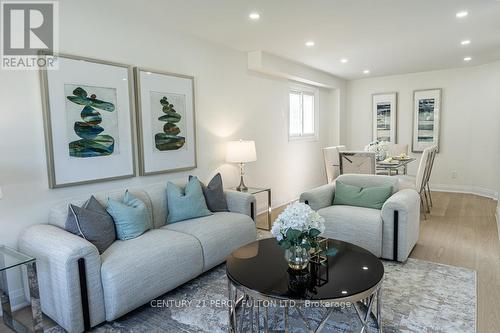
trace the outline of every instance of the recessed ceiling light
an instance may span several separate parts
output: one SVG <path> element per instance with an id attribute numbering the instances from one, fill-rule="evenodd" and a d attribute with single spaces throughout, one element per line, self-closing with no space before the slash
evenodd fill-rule
<path id="1" fill-rule="evenodd" d="M 363 71 L 363 74 L 370 74 L 370 70 L 367 69 Z"/>
<path id="2" fill-rule="evenodd" d="M 468 12 L 466 11 L 461 11 L 457 13 L 456 12 L 456 17 L 459 18 L 463 18 L 467 16 L 468 16 Z"/>
<path id="3" fill-rule="evenodd" d="M 148 71 L 147 73 L 146 71 L 146 74 L 151 75 L 152 73 Z"/>
<path id="4" fill-rule="evenodd" d="M 368 270 L 368 267 L 367 266 L 363 266 L 362 269 L 364 270 Z"/>
<path id="5" fill-rule="evenodd" d="M 342 63 L 347 63 L 348 61 L 348 59 L 347 58 L 343 58 L 339 61 Z"/>
<path id="6" fill-rule="evenodd" d="M 467 45 L 468 45 L 472 42 L 469 40 L 462 40 L 460 44 L 464 46 Z"/>
<path id="7" fill-rule="evenodd" d="M 305 46 L 309 47 L 313 47 L 315 44 L 315 42 L 313 41 L 307 41 L 305 44 Z"/>
<path id="8" fill-rule="evenodd" d="M 466 62 L 468 62 L 472 60 L 472 57 L 464 57 L 463 61 L 464 60 Z"/>
<path id="9" fill-rule="evenodd" d="M 249 17 L 250 19 L 255 21 L 260 19 L 260 14 L 256 12 L 253 12 L 249 14 Z"/>
<path id="10" fill-rule="evenodd" d="M 121 80 L 126 81 L 127 81 L 127 78 L 124 78 Z"/>
<path id="11" fill-rule="evenodd" d="M 347 291 L 343 290 L 340 292 L 345 295 L 345 294 L 349 293 Z"/>

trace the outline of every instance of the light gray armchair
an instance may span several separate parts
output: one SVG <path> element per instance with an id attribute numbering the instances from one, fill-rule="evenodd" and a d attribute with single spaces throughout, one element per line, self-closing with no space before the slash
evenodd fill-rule
<path id="1" fill-rule="evenodd" d="M 340 205 L 332 205 L 335 193 L 335 183 L 325 185 L 301 194 L 300 201 L 307 204 L 325 218 L 325 230 L 322 236 L 349 242 L 362 247 L 370 251 L 378 257 L 404 262 L 417 242 L 419 235 L 420 213 L 420 201 L 418 193 L 411 189 L 400 189 L 397 177 L 374 175 L 347 174 L 339 176 L 336 180 L 346 184 L 361 187 L 392 186 L 393 194 L 383 205 L 381 210 L 363 207 Z"/>

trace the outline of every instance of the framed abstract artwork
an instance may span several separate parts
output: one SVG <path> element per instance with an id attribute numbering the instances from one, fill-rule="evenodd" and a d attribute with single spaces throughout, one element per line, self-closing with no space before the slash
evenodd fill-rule
<path id="1" fill-rule="evenodd" d="M 437 145 L 439 151 L 439 137 L 440 127 L 441 105 L 441 89 L 429 89 L 427 90 L 418 90 L 414 91 L 413 129 L 412 150 L 414 152 L 421 152 L 426 148 L 430 146 Z"/>
<path id="2" fill-rule="evenodd" d="M 382 141 L 396 143 L 397 137 L 397 92 L 392 92 L 390 93 L 380 93 L 372 95 L 372 141 Z"/>
<path id="3" fill-rule="evenodd" d="M 195 121 L 194 90 L 194 78 L 190 76 L 155 71 L 136 67 L 134 71 L 136 87 L 137 122 L 139 142 L 140 175 L 145 175 L 193 169 L 196 165 L 196 144 Z"/>
<path id="4" fill-rule="evenodd" d="M 55 59 L 58 70 L 42 69 L 40 74 L 44 112 L 45 135 L 49 183 L 50 188 L 54 188 L 129 177 L 135 176 L 133 88 L 131 67 L 124 65 L 93 59 L 64 55 L 58 55 Z"/>

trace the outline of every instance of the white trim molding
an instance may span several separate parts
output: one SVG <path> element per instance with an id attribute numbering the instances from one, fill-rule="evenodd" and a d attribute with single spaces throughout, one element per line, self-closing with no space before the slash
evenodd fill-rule
<path id="1" fill-rule="evenodd" d="M 499 196 L 498 192 L 494 190 L 477 186 L 462 185 L 446 184 L 429 184 L 432 191 L 448 192 L 473 194 L 484 197 L 490 198 L 494 200 L 498 200 Z"/>

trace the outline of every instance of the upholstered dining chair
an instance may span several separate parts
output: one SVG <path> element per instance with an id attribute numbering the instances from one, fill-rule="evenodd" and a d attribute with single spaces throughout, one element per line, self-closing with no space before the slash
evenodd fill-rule
<path id="1" fill-rule="evenodd" d="M 427 219 L 426 212 L 430 214 L 430 200 L 428 196 L 430 191 L 428 183 L 430 175 L 435 154 L 437 151 L 437 146 L 432 146 L 424 149 L 417 172 L 416 176 L 402 175 L 398 176 L 401 189 L 402 188 L 410 188 L 414 189 L 419 193 L 424 214 L 424 218 Z"/>
<path id="2" fill-rule="evenodd" d="M 340 161 L 340 174 L 375 174 L 376 170 L 375 153 L 373 152 L 359 151 L 342 151 L 339 153 Z"/>
<path id="3" fill-rule="evenodd" d="M 326 173 L 327 179 L 327 183 L 332 183 L 340 174 L 340 162 L 339 153 L 341 150 L 345 150 L 346 146 L 342 145 L 338 146 L 334 146 L 322 148 L 324 159 Z"/>

